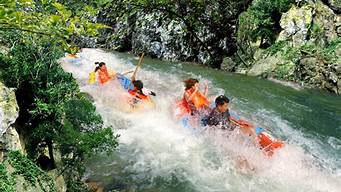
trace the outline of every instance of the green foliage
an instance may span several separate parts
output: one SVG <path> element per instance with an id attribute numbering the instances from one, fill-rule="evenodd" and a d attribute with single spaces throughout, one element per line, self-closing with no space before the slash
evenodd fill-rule
<path id="1" fill-rule="evenodd" d="M 110 127 L 106 128 L 102 128 L 103 124 L 100 116 L 95 113 L 95 108 L 90 101 L 81 96 L 65 103 L 65 115 L 63 131 L 59 137 L 58 141 L 62 154 L 71 154 L 67 156 L 63 156 L 63 161 L 73 165 L 73 170 L 77 170 L 77 173 L 83 173 L 85 167 L 82 163 L 83 156 L 84 157 L 90 156 L 99 152 L 105 152 L 109 153 L 113 151 L 116 147 L 118 143 L 116 142 L 118 136 L 114 136 Z"/>
<path id="2" fill-rule="evenodd" d="M 239 20 L 237 36 L 238 41 L 242 49 L 249 50 L 252 42 L 260 41 L 260 47 L 264 48 L 271 46 L 275 41 L 281 29 L 279 22 L 283 13 L 289 10 L 291 6 L 295 1 L 293 0 L 255 0 L 247 10 L 239 16 Z M 253 54 L 252 50 L 251 53 L 246 54 Z"/>
<path id="3" fill-rule="evenodd" d="M 89 21 L 98 11 L 90 6 L 108 2 L 106 0 L 86 5 L 87 0 L 80 6 L 73 6 L 63 5 L 62 1 L 52 0 L 38 0 L 0 1 L 0 46 L 4 46 L 7 51 L 0 53 L 0 77 L 6 86 L 16 88 L 16 95 L 19 108 L 18 128 L 25 139 L 29 158 L 35 160 L 47 146 L 50 160 L 54 163 L 53 151 L 54 147 L 58 147 L 62 154 L 63 166 L 60 171 L 70 175 L 64 175 L 68 180 L 68 184 L 76 189 L 84 172 L 83 158 L 90 156 L 97 152 L 111 152 L 117 145 L 117 136 L 113 135 L 111 128 L 104 128 L 100 116 L 95 112 L 95 108 L 90 101 L 80 94 L 78 86 L 71 74 L 64 72 L 57 60 L 64 55 L 64 51 L 74 52 L 78 49 L 71 40 L 74 36 L 85 35 L 96 35 L 99 29 L 106 26 Z M 44 172 L 37 167 L 28 159 L 17 152 L 10 152 L 10 161 L 15 169 L 15 174 L 20 174 L 33 185 L 37 182 L 41 185 L 41 181 L 45 180 Z M 7 179 L 5 172 L 2 178 Z M 6 189 L 10 189 L 10 182 Z"/>
<path id="4" fill-rule="evenodd" d="M 111 128 L 104 128 L 100 116 L 96 113 L 95 108 L 89 100 L 79 92 L 78 86 L 71 74 L 64 72 L 57 60 L 62 54 L 62 50 L 57 43 L 51 42 L 45 42 L 43 38 L 40 42 L 22 43 L 18 40 L 6 55 L 0 54 L 1 77 L 7 86 L 16 88 L 16 95 L 20 111 L 18 124 L 28 143 L 26 144 L 28 152 L 30 158 L 35 159 L 38 157 L 43 147 L 48 146 L 50 158 L 53 161 L 52 151 L 55 146 L 59 148 L 62 154 L 63 166 L 62 172 L 70 174 L 66 177 L 71 181 L 75 180 L 80 180 L 84 171 L 83 159 L 87 156 L 93 155 L 97 152 L 111 152 L 117 145 L 116 136 L 113 135 Z M 39 171 L 34 172 L 26 169 L 19 173 L 24 175 L 28 181 L 33 182 L 36 175 Z M 26 162 L 18 161 L 19 166 Z"/>
<path id="5" fill-rule="evenodd" d="M 291 62 L 287 62 L 289 63 L 286 63 L 277 67 L 274 72 L 274 77 L 280 79 L 293 81 L 295 80 L 294 73 L 295 68 L 295 64 Z"/>
<path id="6" fill-rule="evenodd" d="M 339 54 L 338 56 L 336 50 L 340 50 L 341 48 L 341 37 L 337 37 L 336 39 L 331 42 L 323 49 L 321 54 L 324 59 L 329 63 L 341 63 L 341 58 Z"/>
<path id="7" fill-rule="evenodd" d="M 317 38 L 315 39 L 322 38 L 323 38 L 324 34 L 324 30 L 323 27 L 322 27 L 319 25 L 315 23 L 312 24 L 314 25 L 312 25 L 310 30 L 311 34 L 311 38 Z"/>
<path id="8" fill-rule="evenodd" d="M 15 181 L 13 176 L 9 173 L 8 172 L 6 168 L 3 164 L 0 164 L 0 191 L 3 192 L 15 192 Z"/>
<path id="9" fill-rule="evenodd" d="M 287 45 L 288 47 L 288 42 L 284 41 L 281 41 L 277 42 L 265 50 L 271 55 L 273 55 L 279 51 L 283 50 Z"/>
<path id="10" fill-rule="evenodd" d="M 74 12 L 56 0 L 40 0 L 36 1 L 32 0 L 6 0 L 0 2 L 0 30 L 16 30 L 23 34 L 25 38 L 35 38 L 36 40 L 42 36 L 53 39 L 57 42 L 66 50 L 70 52 L 76 52 L 77 48 L 74 43 L 70 41 L 72 36 L 77 35 L 97 35 L 97 30 L 108 26 L 100 24 L 96 24 L 88 20 L 89 15 L 94 15 L 94 11 L 90 6 L 78 7 L 79 11 L 78 12 Z"/>
<path id="11" fill-rule="evenodd" d="M 301 58 L 302 55 L 299 47 L 294 47 L 288 46 L 284 51 L 283 57 L 287 60 L 294 62 L 292 63 L 297 63 Z"/>
<path id="12" fill-rule="evenodd" d="M 9 154 L 9 161 L 10 165 L 14 168 L 14 173 L 13 171 L 12 175 L 19 175 L 23 176 L 25 180 L 29 182 L 32 186 L 36 186 L 37 182 L 43 191 L 56 192 L 56 188 L 55 184 L 50 176 L 49 176 L 30 160 L 23 155 L 18 151 L 11 151 Z"/>

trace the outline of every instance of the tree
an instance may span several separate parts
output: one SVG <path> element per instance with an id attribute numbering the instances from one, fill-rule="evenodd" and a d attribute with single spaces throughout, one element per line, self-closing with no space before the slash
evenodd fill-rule
<path id="1" fill-rule="evenodd" d="M 52 167 L 47 168 L 54 168 L 54 150 L 56 146 L 61 151 L 63 166 L 61 172 L 66 174 L 69 186 L 74 187 L 71 181 L 76 180 L 78 184 L 84 172 L 84 158 L 97 152 L 111 152 L 117 145 L 117 138 L 110 127 L 104 127 L 100 116 L 95 112 L 95 108 L 89 100 L 81 93 L 77 84 L 71 74 L 64 72 L 57 60 L 64 55 L 64 51 L 74 52 L 78 49 L 72 41 L 72 36 L 89 35 L 96 35 L 99 29 L 106 25 L 92 23 L 89 18 L 97 12 L 89 6 L 79 7 L 70 10 L 63 5 L 53 0 L 16 0 L 0 0 L 0 45 L 3 49 L 0 54 L 0 78 L 7 86 L 16 88 L 16 97 L 20 109 L 16 125 L 17 130 L 24 138 L 30 159 L 35 162 L 44 153 L 40 150 L 47 148 Z"/>
<path id="2" fill-rule="evenodd" d="M 26 33 L 22 38 L 41 38 L 41 36 L 47 37 L 60 44 L 65 51 L 72 52 L 76 52 L 77 48 L 76 44 L 71 39 L 72 36 L 87 35 L 93 36 L 98 34 L 98 29 L 107 27 L 107 26 L 89 21 L 89 17 L 94 16 L 97 12 L 90 6 L 78 6 L 78 10 L 77 12 L 67 9 L 67 7 L 55 0 L 0 0 L 0 30 L 2 31 L 15 30 Z"/>

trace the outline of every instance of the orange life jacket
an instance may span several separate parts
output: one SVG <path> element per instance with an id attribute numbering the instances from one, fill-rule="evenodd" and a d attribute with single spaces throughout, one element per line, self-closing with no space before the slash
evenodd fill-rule
<path id="1" fill-rule="evenodd" d="M 99 79 L 100 84 L 104 84 L 105 83 L 111 79 L 107 70 L 106 66 L 102 66 L 102 68 L 98 70 L 98 75 L 99 73 L 98 77 L 98 81 Z"/>
<path id="2" fill-rule="evenodd" d="M 197 91 L 193 97 L 192 97 L 191 101 L 194 105 L 196 109 L 200 109 L 204 107 L 208 107 L 209 106 L 209 102 L 208 100 L 203 94 L 198 91 Z M 194 89 L 190 89 L 185 92 L 189 95 L 191 95 L 194 91 Z"/>
<path id="3" fill-rule="evenodd" d="M 191 113 L 191 109 L 188 103 L 185 98 L 181 98 L 183 99 L 177 101 L 174 109 L 175 118 L 179 119 L 185 116 L 186 115 Z"/>
<path id="4" fill-rule="evenodd" d="M 130 95 L 134 96 L 136 98 L 143 100 L 147 100 L 148 98 L 149 97 L 143 94 L 138 93 L 138 91 L 136 90 L 130 90 L 128 91 Z"/>

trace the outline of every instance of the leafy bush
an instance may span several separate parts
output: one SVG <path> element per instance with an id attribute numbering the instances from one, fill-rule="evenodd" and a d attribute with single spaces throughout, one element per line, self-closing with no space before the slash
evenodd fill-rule
<path id="1" fill-rule="evenodd" d="M 89 100 L 80 93 L 78 86 L 71 74 L 64 72 L 60 65 L 56 61 L 63 55 L 63 51 L 60 47 L 58 43 L 46 41 L 43 37 L 40 42 L 22 42 L 22 40 L 13 37 L 15 42 L 7 54 L 0 54 L 0 62 L 1 78 L 7 86 L 16 88 L 16 96 L 20 110 L 18 121 L 18 128 L 20 133 L 25 136 L 27 150 L 30 159 L 34 160 L 38 158 L 44 148 L 48 147 L 49 158 L 54 165 L 53 147 L 58 147 L 62 153 L 63 167 L 61 171 L 69 174 L 67 177 L 69 181 L 75 180 L 80 180 L 84 172 L 84 167 L 83 160 L 86 156 L 91 155 L 97 152 L 111 152 L 117 145 L 116 136 L 113 135 L 111 128 L 103 128 L 103 124 L 100 116 L 95 112 L 95 108 Z M 26 174 L 33 174 L 29 172 Z"/>
<path id="2" fill-rule="evenodd" d="M 3 192 L 15 192 L 15 181 L 13 176 L 9 173 L 8 172 L 6 168 L 3 164 L 0 164 L 0 191 Z"/>
<path id="3" fill-rule="evenodd" d="M 25 180 L 29 182 L 32 186 L 36 186 L 37 182 L 43 191 L 44 190 L 49 189 L 46 191 L 53 192 L 57 192 L 55 184 L 50 176 L 49 176 L 42 170 L 30 160 L 23 155 L 18 151 L 11 151 L 9 154 L 9 162 L 14 169 L 14 171 L 11 175 L 19 175 L 23 176 Z"/>
<path id="4" fill-rule="evenodd" d="M 254 0 L 248 10 L 239 16 L 239 21 L 238 38 L 240 42 L 245 41 L 250 41 L 254 42 L 260 39 L 260 47 L 268 47 L 274 43 L 281 29 L 279 22 L 281 18 L 282 13 L 288 11 L 291 6 L 295 1 L 293 0 Z"/>

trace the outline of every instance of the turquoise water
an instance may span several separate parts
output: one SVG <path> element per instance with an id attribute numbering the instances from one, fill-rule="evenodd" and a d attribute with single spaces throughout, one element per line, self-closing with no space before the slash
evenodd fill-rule
<path id="1" fill-rule="evenodd" d="M 168 62 L 150 59 L 145 59 L 141 70 L 138 74 L 138 78 L 142 79 L 146 87 L 156 92 L 158 96 L 154 98 L 157 107 L 153 110 L 136 113 L 125 113 L 122 109 L 123 98 L 117 96 L 119 92 L 114 82 L 102 87 L 94 85 L 90 86 L 86 84 L 88 74 L 94 66 L 93 62 L 98 60 L 106 62 L 109 68 L 119 72 L 134 68 L 138 59 L 126 54 L 116 53 L 112 54 L 92 49 L 85 49 L 79 55 L 81 60 L 71 64 L 65 64 L 63 69 L 73 73 L 80 85 L 82 90 L 93 96 L 98 110 L 107 124 L 113 126 L 114 131 L 120 135 L 120 146 L 115 153 L 109 156 L 99 156 L 93 159 L 89 160 L 87 178 L 97 181 L 108 191 L 183 191 L 187 192 L 198 191 L 209 192 L 240 191 L 338 191 L 341 187 L 341 124 L 341 96 L 334 95 L 311 89 L 298 90 L 255 77 L 227 73 L 198 66 Z M 197 135 L 191 134 L 172 118 L 172 107 L 176 99 L 180 98 L 183 93 L 183 86 L 181 81 L 190 77 L 198 78 L 202 82 L 209 81 L 209 95 L 213 98 L 220 94 L 226 94 L 231 100 L 231 110 L 238 116 L 264 128 L 275 137 L 281 139 L 286 143 L 286 147 L 277 152 L 272 158 L 267 158 L 245 140 L 239 141 L 238 132 L 227 139 L 218 131 L 210 131 Z M 237 157 L 243 157 L 254 167 L 254 171 L 240 168 L 236 162 Z"/>

